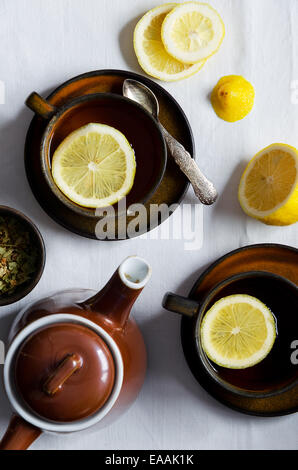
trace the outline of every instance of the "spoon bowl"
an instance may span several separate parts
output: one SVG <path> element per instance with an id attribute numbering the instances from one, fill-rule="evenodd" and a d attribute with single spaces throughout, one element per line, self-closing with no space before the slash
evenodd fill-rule
<path id="1" fill-rule="evenodd" d="M 142 83 L 132 79 L 126 79 L 123 84 L 123 95 L 132 100 L 137 102 L 145 108 L 148 112 L 152 114 L 155 119 L 158 119 L 159 113 L 159 104 L 156 96 L 147 86 Z"/>
<path id="2" fill-rule="evenodd" d="M 154 93 L 146 86 L 141 82 L 131 79 L 126 79 L 123 84 L 123 95 L 128 98 L 138 103 L 144 108 L 156 119 L 166 141 L 169 152 L 181 170 L 187 177 L 192 185 L 196 195 L 202 204 L 209 205 L 213 204 L 217 200 L 218 194 L 214 186 L 204 175 L 198 167 L 196 163 L 189 153 L 163 126 L 159 121 L 159 103 Z"/>

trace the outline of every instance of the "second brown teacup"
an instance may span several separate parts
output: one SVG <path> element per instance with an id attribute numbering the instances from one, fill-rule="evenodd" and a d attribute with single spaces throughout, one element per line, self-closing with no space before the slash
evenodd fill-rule
<path id="1" fill-rule="evenodd" d="M 291 359 L 291 345 L 298 340 L 298 289 L 296 285 L 284 278 L 273 273 L 258 271 L 252 271 L 234 275 L 215 286 L 202 300 L 198 301 L 168 293 L 164 296 L 163 305 L 167 310 L 189 316 L 192 320 L 192 333 L 188 340 L 193 343 L 198 359 L 203 366 L 205 373 L 218 385 L 231 392 L 244 397 L 265 398 L 280 394 L 298 385 L 298 365 L 293 363 Z M 200 336 L 200 332 L 203 319 L 208 310 L 219 300 L 227 296 L 241 294 L 250 295 L 259 299 L 271 310 L 276 320 L 276 338 L 273 348 L 266 358 L 257 365 L 244 369 L 230 369 L 218 366 L 211 361 L 204 352 Z"/>

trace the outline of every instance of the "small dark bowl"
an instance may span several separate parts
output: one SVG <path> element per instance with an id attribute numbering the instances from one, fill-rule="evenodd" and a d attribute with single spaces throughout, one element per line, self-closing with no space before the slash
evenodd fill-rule
<path id="1" fill-rule="evenodd" d="M 2 296 L 0 294 L 0 307 L 9 305 L 14 303 L 22 299 L 30 293 L 38 283 L 43 273 L 45 264 L 46 257 L 46 253 L 44 241 L 41 234 L 38 229 L 32 221 L 20 212 L 12 208 L 5 206 L 0 205 L 0 216 L 9 216 L 14 217 L 20 220 L 23 225 L 27 228 L 32 238 L 32 241 L 37 248 L 39 256 L 38 257 L 38 264 L 36 268 L 36 272 L 30 280 L 23 284 L 17 287 L 15 291 L 11 294 Z"/>

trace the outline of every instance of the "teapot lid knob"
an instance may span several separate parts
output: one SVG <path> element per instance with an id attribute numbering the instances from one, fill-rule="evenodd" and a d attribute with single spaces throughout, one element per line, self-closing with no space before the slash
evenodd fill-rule
<path id="1" fill-rule="evenodd" d="M 58 422 L 71 422 L 83 419 L 93 414 L 103 406 L 111 395 L 114 386 L 116 369 L 112 353 L 106 343 L 96 332 L 84 325 L 73 323 L 60 323 L 51 325 L 39 330 L 28 338 L 19 349 L 15 364 L 15 380 L 17 388 L 26 404 L 37 414 L 43 418 Z"/>

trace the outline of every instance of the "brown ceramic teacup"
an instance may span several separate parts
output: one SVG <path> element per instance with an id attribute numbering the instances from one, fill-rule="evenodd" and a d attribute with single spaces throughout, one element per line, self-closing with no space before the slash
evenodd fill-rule
<path id="1" fill-rule="evenodd" d="M 154 118 L 140 105 L 120 95 L 109 93 L 88 94 L 74 99 L 61 107 L 56 108 L 34 91 L 26 101 L 26 105 L 42 118 L 48 121 L 41 143 L 40 156 L 43 175 L 48 186 L 58 199 L 71 210 L 80 215 L 94 217 L 95 210 L 77 205 L 65 196 L 56 185 L 52 176 L 51 167 L 51 162 L 54 152 L 62 142 L 70 133 L 91 122 L 104 124 L 114 127 L 123 133 L 134 149 L 137 166 L 134 184 L 126 199 L 126 207 L 136 203 L 145 204 L 153 195 L 161 182 L 166 168 L 167 158 L 167 153 L 165 141 L 158 125 Z"/>
<path id="2" fill-rule="evenodd" d="M 252 271 L 238 274 L 228 278 L 214 287 L 204 298 L 199 301 L 167 293 L 164 298 L 163 305 L 167 310 L 190 317 L 192 324 L 192 333 L 189 340 L 195 345 L 194 349 L 200 362 L 203 366 L 205 373 L 218 385 L 231 392 L 244 397 L 265 398 L 278 395 L 296 386 L 298 382 L 298 365 L 291 362 L 291 344 L 298 339 L 298 318 L 297 314 L 298 300 L 298 287 L 288 280 L 278 275 L 272 273 L 259 271 Z M 237 294 L 246 294 L 256 297 L 269 307 L 276 319 L 276 338 L 273 348 L 265 359 L 255 366 L 244 369 L 230 369 L 218 366 L 209 359 L 203 349 L 200 334 L 201 327 L 203 319 L 208 310 L 219 300 L 224 297 Z"/>

